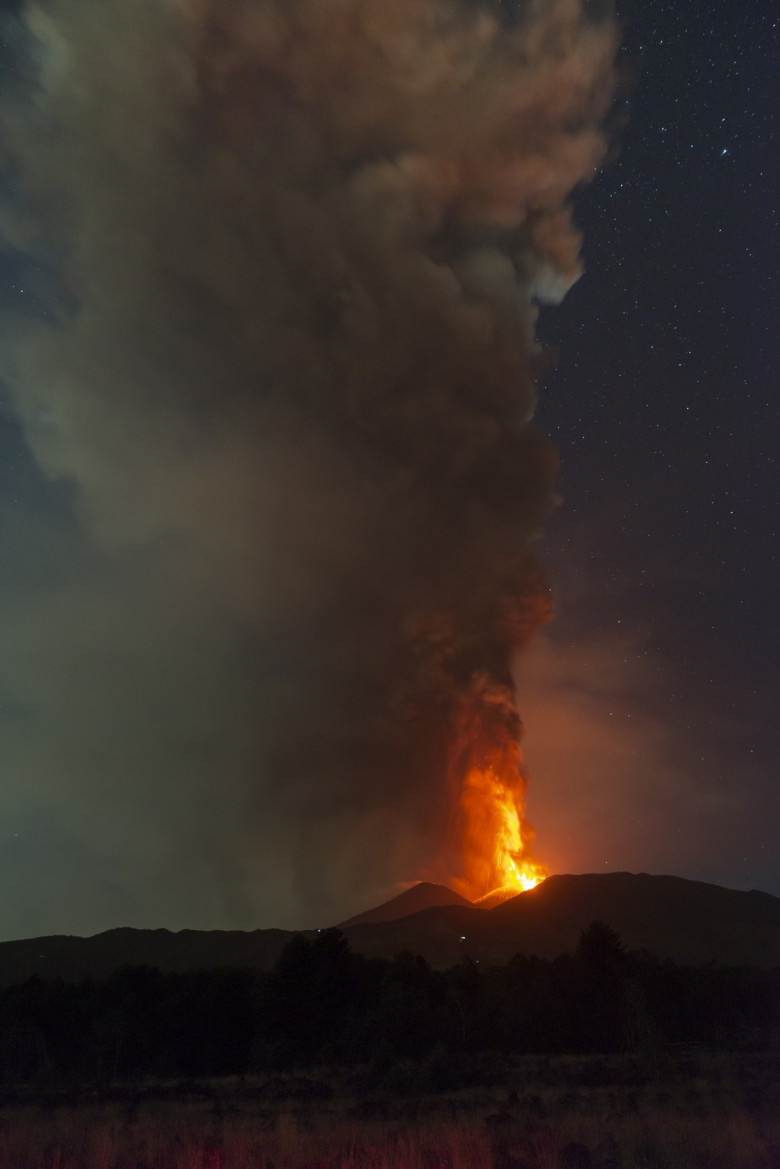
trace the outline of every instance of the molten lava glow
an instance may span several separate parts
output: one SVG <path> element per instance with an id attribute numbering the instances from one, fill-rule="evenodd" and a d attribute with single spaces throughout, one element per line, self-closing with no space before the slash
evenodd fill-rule
<path id="1" fill-rule="evenodd" d="M 516 707 L 514 690 L 483 674 L 475 677 L 471 690 L 454 721 L 450 760 L 450 778 L 453 801 L 457 808 L 456 829 L 457 872 L 448 876 L 449 885 L 472 901 L 477 901 L 496 891 L 505 891 L 509 895 L 531 889 L 546 878 L 547 870 L 532 857 L 531 848 L 535 833 L 523 816 L 526 789 L 519 740 L 522 729 Z"/>
<path id="2" fill-rule="evenodd" d="M 530 856 L 530 845 L 534 837 L 533 830 L 522 817 L 522 797 L 524 793 L 524 782 L 518 773 L 512 777 L 511 787 L 492 764 L 482 768 L 473 767 L 466 775 L 461 794 L 461 805 L 466 821 L 465 839 L 467 851 L 467 881 L 472 899 L 482 897 L 497 889 L 524 891 L 533 888 L 546 878 L 547 870 Z"/>

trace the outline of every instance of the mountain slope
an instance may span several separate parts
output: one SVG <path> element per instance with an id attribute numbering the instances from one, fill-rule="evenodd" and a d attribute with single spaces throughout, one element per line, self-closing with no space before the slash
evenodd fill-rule
<path id="1" fill-rule="evenodd" d="M 370 923 L 377 923 L 397 920 L 426 909 L 447 905 L 470 906 L 472 903 L 446 886 L 425 882 L 420 882 L 385 903 L 354 916 L 339 924 L 338 928 L 343 930 L 356 925 Z"/>
<path id="2" fill-rule="evenodd" d="M 581 932 L 595 919 L 608 923 L 631 949 L 646 949 L 658 957 L 682 964 L 706 963 L 749 964 L 768 967 L 780 965 L 780 899 L 755 891 L 748 893 L 674 877 L 617 873 L 550 877 L 544 883 L 489 910 L 458 907 L 435 908 L 383 926 L 367 924 L 344 929 L 353 948 L 369 955 L 389 957 L 402 950 L 420 953 L 437 966 L 451 965 L 466 956 L 485 962 L 503 963 L 519 952 L 550 958 L 575 949 Z"/>
<path id="3" fill-rule="evenodd" d="M 0 985 L 8 985 L 36 976 L 46 979 L 58 977 L 75 982 L 86 977 L 100 978 L 108 976 L 123 965 L 146 965 L 169 971 L 222 967 L 250 967 L 267 968 L 273 965 L 284 946 L 294 934 L 285 930 L 229 931 L 206 931 L 184 930 L 176 933 L 163 929 L 151 930 L 118 928 L 90 937 L 59 935 L 0 943 Z"/>
<path id="4" fill-rule="evenodd" d="M 672 876 L 654 876 L 646 874 L 616 873 L 553 877 L 537 888 L 492 910 L 495 925 L 513 932 L 542 919 L 557 942 L 568 939 L 571 948 L 573 930 L 584 928 L 592 920 L 604 920 L 617 931 L 630 949 L 646 949 L 660 957 L 668 957 L 679 963 L 715 962 L 734 964 L 780 965 L 780 899 L 759 891 L 743 892 Z"/>
<path id="5" fill-rule="evenodd" d="M 642 949 L 680 964 L 716 963 L 780 968 L 780 899 L 761 892 L 742 892 L 674 877 L 615 873 L 552 877 L 542 884 L 491 909 L 475 908 L 442 886 L 417 886 L 389 902 L 342 924 L 352 949 L 370 956 L 392 957 L 405 950 L 422 955 L 436 967 L 452 966 L 467 957 L 485 963 L 504 963 L 519 952 L 549 958 L 575 950 L 581 932 L 595 919 L 612 926 L 630 949 Z M 58 936 L 0 943 L 0 986 L 20 982 L 33 975 L 71 979 L 106 976 L 122 965 L 150 965 L 165 970 L 223 967 L 270 968 L 293 933 L 281 930 L 233 931 L 184 931 L 116 929 L 88 938 Z M 398 909 L 412 906 L 426 906 L 399 918 L 386 919 Z"/>

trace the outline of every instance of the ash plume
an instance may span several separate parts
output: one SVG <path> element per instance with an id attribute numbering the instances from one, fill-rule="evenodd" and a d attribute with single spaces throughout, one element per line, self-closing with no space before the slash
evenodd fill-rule
<path id="1" fill-rule="evenodd" d="M 50 810 L 84 874 L 100 869 L 105 896 L 89 882 L 91 922 L 154 924 L 305 924 L 402 877 L 463 877 L 455 785 L 489 725 L 512 758 L 520 731 L 511 673 L 512 657 L 550 613 L 549 590 L 531 544 L 554 499 L 555 454 L 534 428 L 535 301 L 558 301 L 580 274 L 578 234 L 567 203 L 576 185 L 593 177 L 606 148 L 601 124 L 613 94 L 614 23 L 579 0 L 532 0 L 512 13 L 456 0 L 49 0 L 21 8 L 17 85 L 0 99 L 6 170 L 13 180 L 4 211 L 5 246 L 23 259 L 39 310 L 9 322 L 0 352 L 9 425 L 20 426 L 47 501 L 35 510 L 4 604 L 3 744 L 31 805 Z M 480 724 L 465 748 L 462 729 Z"/>

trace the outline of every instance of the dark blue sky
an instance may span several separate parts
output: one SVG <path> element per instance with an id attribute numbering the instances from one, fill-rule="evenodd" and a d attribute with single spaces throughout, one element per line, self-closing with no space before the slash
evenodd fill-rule
<path id="1" fill-rule="evenodd" d="M 778 410 L 776 90 L 772 82 L 778 23 L 763 6 L 623 5 L 623 61 L 629 78 L 628 118 L 615 159 L 578 199 L 578 218 L 585 235 L 586 274 L 558 309 L 543 311 L 540 332 L 558 351 L 557 371 L 542 386 L 538 416 L 560 450 L 563 506 L 546 531 L 545 552 L 558 595 L 558 615 L 549 635 L 573 646 L 582 636 L 608 639 L 627 629 L 639 631 L 634 653 L 645 659 L 643 677 L 618 682 L 628 713 L 650 715 L 668 728 L 673 743 L 657 762 L 669 768 L 679 752 L 701 815 L 671 794 L 668 829 L 690 839 L 691 875 L 780 892 L 780 860 L 773 840 L 780 817 L 777 717 L 780 701 L 778 658 Z M 685 868 L 685 848 L 676 851 L 676 864 Z"/>

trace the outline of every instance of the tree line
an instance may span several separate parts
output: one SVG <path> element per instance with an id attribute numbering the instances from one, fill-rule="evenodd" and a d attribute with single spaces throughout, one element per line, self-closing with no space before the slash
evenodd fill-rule
<path id="1" fill-rule="evenodd" d="M 466 960 L 447 971 L 433 970 L 425 960 L 407 953 L 392 960 L 366 958 L 353 952 L 339 930 L 323 930 L 312 940 L 298 935 L 289 942 L 271 971 L 216 969 L 173 974 L 148 967 L 123 967 L 106 980 L 72 983 L 34 979 L 0 990 L 0 1078 L 5 1082 L 105 1082 L 136 1077 L 210 1077 L 307 1068 L 427 1060 L 434 1052 L 444 1064 L 485 1054 L 650 1052 L 672 1043 L 700 1043 L 728 1049 L 776 1049 L 780 1044 L 780 972 L 744 967 L 681 967 L 644 953 L 628 953 L 610 927 L 594 922 L 582 935 L 575 954 L 548 960 L 519 954 L 503 966 L 487 966 Z"/>

